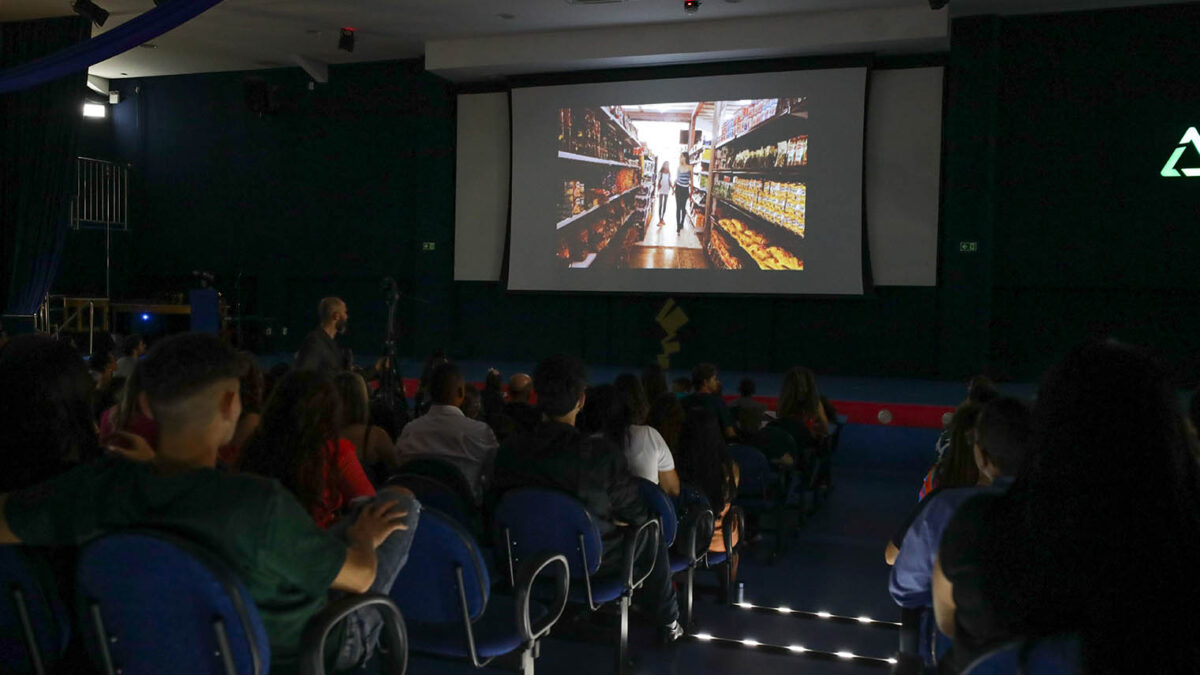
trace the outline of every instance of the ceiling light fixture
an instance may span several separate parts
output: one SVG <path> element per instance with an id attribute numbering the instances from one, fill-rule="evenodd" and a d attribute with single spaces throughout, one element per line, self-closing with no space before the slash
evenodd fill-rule
<path id="1" fill-rule="evenodd" d="M 109 16 L 109 12 L 100 7 L 90 0 L 75 0 L 72 6 L 74 12 L 93 22 L 97 26 L 103 26 Z"/>
<path id="2" fill-rule="evenodd" d="M 356 29 L 349 27 L 343 27 L 341 29 L 338 46 L 338 49 L 353 53 L 355 46 Z"/>
<path id="3" fill-rule="evenodd" d="M 683 4 L 685 12 L 695 14 L 699 9 L 701 4 L 700 0 L 684 0 Z"/>

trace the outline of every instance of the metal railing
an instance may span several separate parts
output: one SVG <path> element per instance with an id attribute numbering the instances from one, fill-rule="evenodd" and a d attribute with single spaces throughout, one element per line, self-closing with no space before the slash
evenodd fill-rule
<path id="1" fill-rule="evenodd" d="M 122 230 L 128 229 L 129 165 L 78 156 L 76 163 L 75 193 L 71 201 L 70 221 L 72 228 L 91 227 Z"/>

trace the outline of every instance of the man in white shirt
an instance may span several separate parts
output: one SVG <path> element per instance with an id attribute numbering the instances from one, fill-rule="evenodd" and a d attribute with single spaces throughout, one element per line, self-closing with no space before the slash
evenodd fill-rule
<path id="1" fill-rule="evenodd" d="M 671 451 L 659 432 L 652 427 L 644 425 L 630 425 L 629 430 L 629 444 L 626 449 L 626 456 L 630 471 L 633 475 L 642 477 L 657 484 L 670 496 L 677 496 L 681 488 Z"/>
<path id="2" fill-rule="evenodd" d="M 438 456 L 459 469 L 470 484 L 477 502 L 482 495 L 490 473 L 498 443 L 492 430 L 486 423 L 466 417 L 459 407 L 465 398 L 465 380 L 457 366 L 451 363 L 444 363 L 436 368 L 431 377 L 430 392 L 433 402 L 428 412 L 405 426 L 395 447 L 401 463 L 417 454 Z"/>

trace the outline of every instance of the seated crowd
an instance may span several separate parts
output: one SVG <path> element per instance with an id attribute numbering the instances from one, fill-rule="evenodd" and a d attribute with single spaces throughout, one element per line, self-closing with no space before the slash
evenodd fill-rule
<path id="1" fill-rule="evenodd" d="M 263 372 L 251 355 L 235 352 L 214 336 L 186 334 L 160 340 L 147 353 L 141 339 L 122 341 L 120 359 L 105 356 L 86 364 L 70 346 L 43 336 L 16 336 L 0 349 L 0 382 L 17 395 L 0 407 L 0 543 L 52 547 L 50 556 L 70 561 L 70 549 L 106 531 L 143 527 L 168 529 L 217 553 L 236 570 L 263 616 L 276 673 L 296 670 L 304 627 L 329 601 L 344 593 L 388 592 L 405 565 L 422 510 L 412 492 L 387 483 L 408 462 L 431 457 L 456 467 L 485 519 L 509 489 L 545 486 L 575 495 L 597 520 L 602 541 L 601 574 L 621 568 L 623 532 L 652 518 L 637 483 L 645 478 L 673 497 L 689 489 L 706 498 L 715 516 L 712 553 L 751 538 L 730 515 L 743 477 L 729 444 L 756 447 L 789 481 L 785 495 L 792 505 L 830 486 L 831 435 L 838 417 L 805 367 L 786 370 L 774 416 L 755 397 L 754 381 L 742 381 L 735 405 L 726 406 L 717 367 L 700 363 L 685 381 L 669 382 L 658 366 L 605 383 L 589 382 L 584 364 L 566 355 L 543 359 L 531 375 L 489 372 L 480 392 L 443 353 L 431 357 L 421 379 L 415 415 L 394 437 L 375 418 L 367 380 L 336 362 L 321 335 L 306 341 L 323 356 L 298 359 L 297 367 Z M 977 379 L 949 422 L 916 506 L 886 547 L 890 593 L 898 605 L 926 616 L 921 668 L 954 674 L 1004 641 L 1069 634 L 1079 637 L 1087 673 L 1188 672 L 1200 657 L 1192 611 L 1200 592 L 1192 578 L 1200 561 L 1200 494 L 1194 425 L 1182 415 L 1166 369 L 1140 351 L 1110 342 L 1077 348 L 1045 376 L 1035 405 L 998 394 L 990 382 Z M 667 644 L 684 634 L 665 541 L 633 551 L 633 562 L 647 577 L 637 599 Z M 378 649 L 382 615 L 368 607 L 352 614 L 332 636 L 326 660 L 340 670 L 366 663 Z M 347 316 L 344 303 L 322 301 L 323 334 L 331 338 Z M 728 552 L 736 576 L 737 549 Z M 97 410 L 99 391 L 110 398 Z"/>

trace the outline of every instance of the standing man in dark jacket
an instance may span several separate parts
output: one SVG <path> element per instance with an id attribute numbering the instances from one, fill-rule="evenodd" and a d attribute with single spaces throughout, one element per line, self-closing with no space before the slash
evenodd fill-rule
<path id="1" fill-rule="evenodd" d="M 622 565 L 622 525 L 642 525 L 651 517 L 640 496 L 636 482 L 629 470 L 623 453 L 602 436 L 585 436 L 575 426 L 575 419 L 585 402 L 586 372 L 580 361 L 566 356 L 555 356 L 539 363 L 532 377 L 543 419 L 532 431 L 513 434 L 499 447 L 494 466 L 493 495 L 498 498 L 505 490 L 521 487 L 549 487 L 569 492 L 581 500 L 597 521 L 604 545 L 600 574 L 615 573 Z M 644 601 L 656 618 L 664 641 L 673 642 L 684 634 L 679 624 L 677 599 L 671 581 L 666 543 L 660 540 L 657 561 L 643 588 Z"/>
<path id="2" fill-rule="evenodd" d="M 346 303 L 338 297 L 325 297 L 318 304 L 319 326 L 306 336 L 297 353 L 295 364 L 295 370 L 314 370 L 331 375 L 347 368 L 345 355 L 334 340 L 335 336 L 345 332 L 348 319 L 348 313 Z"/>

